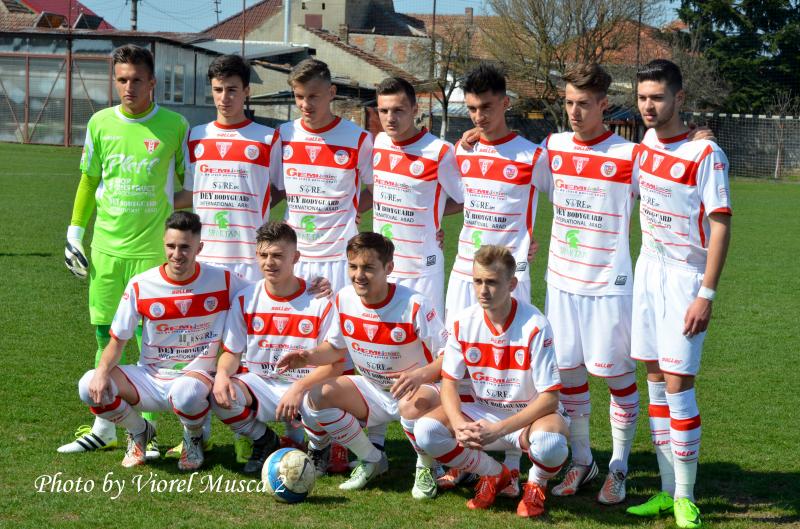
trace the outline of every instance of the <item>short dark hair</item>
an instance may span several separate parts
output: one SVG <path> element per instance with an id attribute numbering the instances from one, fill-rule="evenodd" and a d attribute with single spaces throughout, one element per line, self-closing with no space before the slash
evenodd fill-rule
<path id="1" fill-rule="evenodd" d="M 360 232 L 349 240 L 346 248 L 346 252 L 348 256 L 362 253 L 368 250 L 374 250 L 378 255 L 380 261 L 385 265 L 393 260 L 394 245 L 391 240 L 380 234 L 373 232 Z"/>
<path id="2" fill-rule="evenodd" d="M 181 231 L 190 231 L 192 234 L 199 235 L 201 232 L 202 225 L 200 217 L 194 213 L 186 211 L 176 211 L 167 218 L 165 222 L 165 230 L 174 229 Z"/>
<path id="3" fill-rule="evenodd" d="M 291 87 L 296 83 L 304 84 L 315 79 L 321 79 L 331 83 L 331 74 L 327 64 L 325 62 L 312 58 L 307 58 L 302 61 L 293 67 L 288 77 L 288 83 Z"/>
<path id="4" fill-rule="evenodd" d="M 256 244 L 272 244 L 279 241 L 285 241 L 297 245 L 297 236 L 295 230 L 285 222 L 281 221 L 268 221 L 258 228 L 256 235 Z"/>
<path id="5" fill-rule="evenodd" d="M 462 83 L 462 88 L 465 93 L 480 94 L 487 92 L 506 95 L 506 84 L 505 73 L 500 67 L 488 62 L 482 62 L 467 74 Z"/>
<path id="6" fill-rule="evenodd" d="M 208 71 L 208 80 L 228 78 L 234 76 L 238 76 L 242 81 L 244 87 L 249 86 L 250 78 L 250 66 L 241 56 L 232 54 L 218 56 L 214 59 L 209 66 Z"/>
<path id="7" fill-rule="evenodd" d="M 637 73 L 637 82 L 640 83 L 646 81 L 665 82 L 670 91 L 675 94 L 683 88 L 681 69 L 674 63 L 665 59 L 657 59 L 648 63 L 639 69 Z"/>
<path id="8" fill-rule="evenodd" d="M 152 78 L 155 76 L 153 55 L 148 49 L 131 44 L 126 44 L 115 49 L 112 53 L 113 65 L 120 64 L 129 64 L 138 65 L 143 64 L 148 67 Z"/>
<path id="9" fill-rule="evenodd" d="M 603 67 L 595 63 L 577 66 L 570 69 L 562 75 L 562 80 L 566 83 L 572 85 L 575 89 L 590 91 L 599 96 L 605 96 L 612 81 L 611 77 Z"/>
<path id="10" fill-rule="evenodd" d="M 399 77 L 388 77 L 381 81 L 376 88 L 376 95 L 393 95 L 403 93 L 405 94 L 412 105 L 416 104 L 416 94 L 412 85 L 406 80 Z"/>
<path id="11" fill-rule="evenodd" d="M 507 247 L 498 245 L 483 245 L 478 250 L 473 257 L 474 262 L 484 267 L 488 267 L 496 265 L 505 270 L 509 279 L 514 277 L 516 269 L 516 262 L 512 254 Z"/>

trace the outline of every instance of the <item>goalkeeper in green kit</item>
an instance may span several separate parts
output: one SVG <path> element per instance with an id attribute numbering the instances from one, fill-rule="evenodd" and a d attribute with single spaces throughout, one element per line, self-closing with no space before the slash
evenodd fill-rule
<path id="1" fill-rule="evenodd" d="M 97 349 L 95 364 L 110 339 L 110 326 L 126 285 L 132 276 L 165 262 L 162 238 L 165 219 L 173 212 L 173 194 L 181 187 L 188 164 L 187 140 L 189 124 L 181 115 L 154 104 L 151 93 L 155 85 L 153 56 L 148 50 L 132 45 L 125 45 L 113 51 L 113 69 L 114 83 L 121 102 L 118 106 L 100 110 L 89 120 L 80 168 L 82 173 L 76 196 L 65 249 L 66 267 L 79 278 L 89 277 L 89 307 L 91 323 L 96 326 Z M 73 441 L 58 448 L 61 453 L 85 452 L 117 446 L 116 428 L 113 423 L 97 417 L 92 427 L 80 427 Z M 90 259 L 83 248 L 83 234 L 96 205 L 97 210 Z M 159 457 L 157 442 L 148 447 L 148 458 Z M 188 204 L 174 204 L 178 208 L 192 206 Z"/>

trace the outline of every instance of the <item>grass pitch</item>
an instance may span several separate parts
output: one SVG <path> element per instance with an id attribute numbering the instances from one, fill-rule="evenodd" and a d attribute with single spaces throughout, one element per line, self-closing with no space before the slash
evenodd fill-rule
<path id="1" fill-rule="evenodd" d="M 490 512 L 469 512 L 463 504 L 472 491 L 464 489 L 445 494 L 430 502 L 415 502 L 409 494 L 413 479 L 413 454 L 397 425 L 392 425 L 387 442 L 391 468 L 389 474 L 361 493 L 343 493 L 337 488 L 343 477 L 323 477 L 307 502 L 293 506 L 278 504 L 260 492 L 236 491 L 256 484 L 243 479 L 233 458 L 231 433 L 215 419 L 214 445 L 204 470 L 192 478 L 177 471 L 175 460 L 164 460 L 132 470 L 121 468 L 122 450 L 82 455 L 57 455 L 56 447 L 69 440 L 77 425 L 91 423 L 91 416 L 78 399 L 76 381 L 92 365 L 95 343 L 87 312 L 87 284 L 72 277 L 63 265 L 64 236 L 78 179 L 79 149 L 0 144 L 2 200 L 0 258 L 4 277 L 0 283 L 2 349 L 0 400 L 0 454 L 0 527 L 304 527 L 414 528 L 429 527 L 675 527 L 670 518 L 646 522 L 625 516 L 624 507 L 602 507 L 594 501 L 599 483 L 571 498 L 548 498 L 548 515 L 541 521 L 520 520 L 514 514 L 516 502 L 501 498 Z M 800 527 L 800 460 L 797 362 L 800 354 L 797 315 L 800 303 L 797 259 L 800 254 L 800 186 L 739 179 L 732 184 L 734 204 L 733 240 L 697 383 L 704 432 L 697 494 L 705 525 L 724 528 Z M 656 461 L 649 442 L 644 374 L 640 367 L 641 417 L 630 465 L 629 502 L 639 502 L 658 490 Z M 603 469 L 610 455 L 607 391 L 602 381 L 592 380 L 593 417 L 592 428 L 594 454 Z M 543 275 L 552 209 L 544 198 L 539 205 L 535 235 L 543 243 L 532 271 L 535 305 L 544 307 Z M 158 428 L 162 447 L 180 441 L 178 421 L 164 414 Z M 452 262 L 460 217 L 446 218 L 448 270 Z M 57 476 L 51 485 L 37 488 L 41 476 Z M 634 256 L 638 253 L 638 218 L 634 220 Z"/>

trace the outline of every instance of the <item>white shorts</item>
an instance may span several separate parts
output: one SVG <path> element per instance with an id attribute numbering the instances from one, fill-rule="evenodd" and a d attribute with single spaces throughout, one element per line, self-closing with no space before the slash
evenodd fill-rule
<path id="1" fill-rule="evenodd" d="M 256 410 L 256 416 L 257 420 L 263 423 L 272 422 L 276 422 L 276 413 L 278 404 L 286 392 L 293 384 L 283 381 L 269 378 L 265 378 L 251 372 L 247 372 L 234 375 L 231 377 L 240 381 L 247 387 L 253 398 L 257 403 Z"/>
<path id="2" fill-rule="evenodd" d="M 431 303 L 441 318 L 444 318 L 444 270 L 439 273 L 411 278 L 389 278 L 397 284 L 402 285 L 416 291 L 426 297 Z"/>
<path id="3" fill-rule="evenodd" d="M 241 278 L 251 283 L 255 283 L 263 278 L 263 274 L 258 267 L 257 263 L 246 263 L 242 262 L 236 263 L 227 263 L 203 262 L 203 264 L 213 266 L 227 270 Z"/>
<path id="4" fill-rule="evenodd" d="M 472 281 L 463 279 L 456 274 L 451 274 L 448 284 L 445 305 L 445 321 L 449 330 L 452 319 L 459 313 L 468 307 L 478 302 L 475 293 Z M 531 304 L 531 286 L 530 279 L 518 281 L 517 287 L 512 293 L 513 298 Z"/>
<path id="5" fill-rule="evenodd" d="M 294 265 L 294 271 L 295 275 L 304 279 L 308 282 L 317 277 L 323 277 L 329 280 L 333 294 L 337 293 L 340 290 L 351 283 L 347 273 L 347 260 L 341 260 L 339 261 L 322 261 L 318 262 L 300 261 Z"/>
<path id="6" fill-rule="evenodd" d="M 350 375 L 346 377 L 353 383 L 360 394 L 367 408 L 367 419 L 361 422 L 367 427 L 389 423 L 400 419 L 400 415 L 398 409 L 398 401 L 394 399 L 389 391 L 380 388 L 361 375 Z"/>
<path id="7" fill-rule="evenodd" d="M 632 296 L 619 295 L 609 296 L 590 296 L 570 293 L 548 285 L 545 307 L 545 313 L 553 332 L 555 352 L 559 369 L 566 370 L 585 365 L 588 372 L 598 377 L 614 377 L 636 371 L 636 365 L 630 354 Z"/>
<path id="8" fill-rule="evenodd" d="M 684 317 L 689 306 L 695 300 L 703 279 L 703 274 L 675 267 L 667 267 L 655 260 L 641 255 L 636 264 L 634 278 L 631 357 L 637 360 L 653 362 L 657 361 L 662 372 L 683 375 L 696 375 L 699 371 L 702 348 L 706 333 L 705 331 L 690 338 L 683 335 Z"/>
<path id="9" fill-rule="evenodd" d="M 146 412 L 173 411 L 172 406 L 169 400 L 169 395 L 172 385 L 184 375 L 175 376 L 171 373 L 167 374 L 153 373 L 150 369 L 137 365 L 119 365 L 118 367 L 137 392 L 139 399 L 137 404 L 132 406 L 135 410 Z M 200 375 L 213 385 L 213 375 L 204 371 L 191 371 L 191 373 Z"/>
<path id="10" fill-rule="evenodd" d="M 496 410 L 475 402 L 461 402 L 461 411 L 463 415 L 472 421 L 486 420 L 491 423 L 497 423 L 515 414 L 513 413 L 505 413 L 500 410 Z M 522 450 L 521 438 L 527 426 L 502 436 L 488 445 L 484 447 L 484 451 L 497 451 Z M 570 425 L 570 419 L 563 407 L 559 403 L 559 407 L 556 412 L 564 420 L 567 427 Z"/>

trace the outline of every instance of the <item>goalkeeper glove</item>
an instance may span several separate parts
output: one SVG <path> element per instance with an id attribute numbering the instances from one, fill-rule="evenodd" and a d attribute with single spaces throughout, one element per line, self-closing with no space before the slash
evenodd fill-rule
<path id="1" fill-rule="evenodd" d="M 67 235 L 67 239 L 65 247 L 65 265 L 77 278 L 85 279 L 88 273 L 88 269 L 89 263 L 83 247 L 82 241 L 85 229 L 81 227 L 72 225 L 68 227 Z"/>

